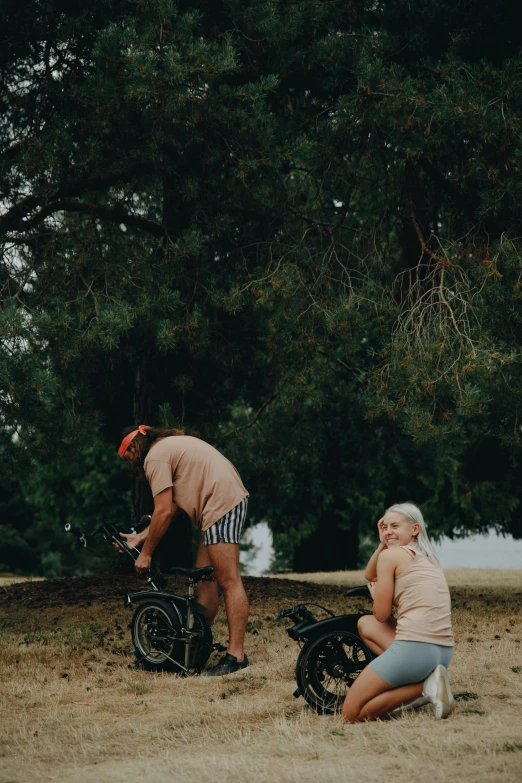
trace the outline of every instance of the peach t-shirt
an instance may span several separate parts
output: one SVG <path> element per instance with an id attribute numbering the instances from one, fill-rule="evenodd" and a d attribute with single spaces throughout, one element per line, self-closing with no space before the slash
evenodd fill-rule
<path id="1" fill-rule="evenodd" d="M 171 486 L 174 502 L 189 515 L 193 523 L 204 531 L 242 501 L 248 494 L 235 467 L 222 454 L 209 444 L 193 436 L 168 436 L 154 443 L 148 453 L 144 463 L 144 471 L 154 496 Z"/>

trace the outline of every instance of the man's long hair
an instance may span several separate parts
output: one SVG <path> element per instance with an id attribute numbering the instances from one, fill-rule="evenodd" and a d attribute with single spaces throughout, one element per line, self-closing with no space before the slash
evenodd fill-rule
<path id="1" fill-rule="evenodd" d="M 167 428 L 152 427 L 144 434 L 139 433 L 131 440 L 134 447 L 134 453 L 130 464 L 134 470 L 142 475 L 144 462 L 149 451 L 156 441 L 169 436 L 180 436 L 186 434 L 184 430 L 176 428 L 169 429 Z M 122 438 L 128 435 L 136 429 L 136 425 L 122 429 Z"/>

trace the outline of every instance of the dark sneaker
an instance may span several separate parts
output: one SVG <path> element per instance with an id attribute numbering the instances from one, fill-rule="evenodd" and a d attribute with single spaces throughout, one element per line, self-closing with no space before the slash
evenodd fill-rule
<path id="1" fill-rule="evenodd" d="M 245 654 L 243 661 L 239 662 L 236 656 L 226 653 L 216 665 L 206 670 L 203 674 L 203 676 L 219 676 L 231 674 L 247 667 L 248 665 L 248 660 Z"/>

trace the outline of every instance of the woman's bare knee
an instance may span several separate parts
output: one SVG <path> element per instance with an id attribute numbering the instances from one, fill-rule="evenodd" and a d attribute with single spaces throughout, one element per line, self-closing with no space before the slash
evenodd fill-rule
<path id="1" fill-rule="evenodd" d="M 362 638 L 366 638 L 371 637 L 371 630 L 374 619 L 371 615 L 363 615 L 358 619 L 357 625 L 358 631 Z"/>
<path id="2" fill-rule="evenodd" d="M 346 723 L 355 723 L 359 721 L 359 717 L 360 711 L 358 705 L 350 705 L 345 702 L 342 709 L 342 714 L 343 718 Z"/>

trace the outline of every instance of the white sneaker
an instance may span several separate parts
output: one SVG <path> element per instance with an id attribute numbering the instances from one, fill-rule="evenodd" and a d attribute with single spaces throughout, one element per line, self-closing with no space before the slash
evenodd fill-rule
<path id="1" fill-rule="evenodd" d="M 423 696 L 429 698 L 433 705 L 435 719 L 439 719 L 446 718 L 454 708 L 454 699 L 451 693 L 448 674 L 446 669 L 443 665 L 438 665 L 425 681 L 423 688 Z"/>
<path id="2" fill-rule="evenodd" d="M 430 697 L 424 696 L 419 697 L 413 701 L 407 704 L 398 707 L 391 711 L 388 715 L 391 717 L 402 717 L 406 713 L 412 712 L 416 711 L 420 709 L 424 706 L 432 703 Z"/>

